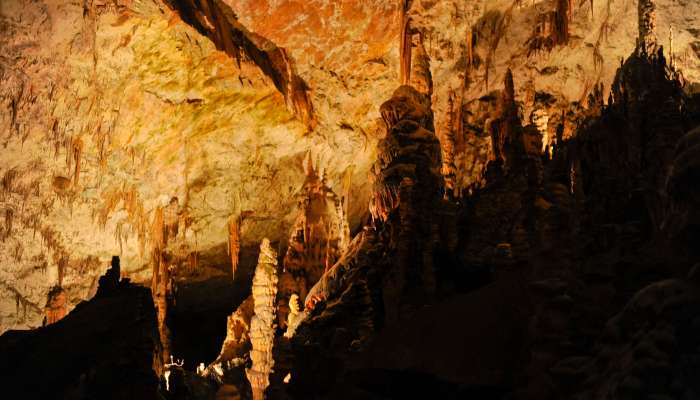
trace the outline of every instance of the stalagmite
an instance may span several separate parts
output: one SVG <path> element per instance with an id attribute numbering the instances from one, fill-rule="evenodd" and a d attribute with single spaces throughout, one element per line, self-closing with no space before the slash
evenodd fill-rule
<path id="1" fill-rule="evenodd" d="M 454 91 L 450 90 L 448 101 L 448 117 L 447 126 L 441 130 L 440 140 L 442 151 L 442 174 L 445 180 L 445 185 L 446 193 L 454 193 L 456 186 L 456 177 L 457 173 L 455 165 L 455 136 L 461 133 L 461 97 L 456 98 Z"/>
<path id="2" fill-rule="evenodd" d="M 301 307 L 299 300 L 299 296 L 296 294 L 292 294 L 289 299 L 289 310 L 290 310 L 287 321 L 287 329 L 284 335 L 286 337 L 292 337 L 298 324 L 303 317 Z"/>
<path id="3" fill-rule="evenodd" d="M 265 391 L 269 384 L 269 376 L 274 365 L 272 350 L 275 333 L 275 299 L 277 292 L 277 252 L 271 248 L 269 240 L 265 237 L 260 246 L 260 253 L 253 281 L 252 293 L 254 304 L 254 315 L 251 321 L 250 338 L 252 345 L 250 356 L 253 366 L 245 371 L 251 386 L 254 400 L 263 400 L 265 396 Z"/>
<path id="4" fill-rule="evenodd" d="M 168 237 L 168 232 L 164 220 L 164 211 L 161 206 L 156 209 L 152 229 L 152 239 L 153 243 L 152 254 L 152 277 L 151 288 L 154 304 L 157 310 L 157 319 L 160 338 L 163 351 L 162 355 L 165 360 L 169 359 L 170 353 L 170 334 L 167 325 L 167 316 L 169 289 L 171 285 L 170 272 L 168 266 L 168 255 L 166 250 Z"/>
<path id="5" fill-rule="evenodd" d="M 656 7 L 655 0 L 638 0 L 638 26 L 639 32 L 638 45 L 643 53 L 649 55 L 655 54 L 657 45 L 656 28 Z"/>

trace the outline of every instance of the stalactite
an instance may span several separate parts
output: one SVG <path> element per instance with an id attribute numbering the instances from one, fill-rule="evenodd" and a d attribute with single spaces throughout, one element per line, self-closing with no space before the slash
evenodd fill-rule
<path id="1" fill-rule="evenodd" d="M 3 242 L 6 238 L 7 238 L 11 236 L 13 228 L 13 221 L 14 213 L 13 209 L 9 207 L 5 209 L 5 228 L 2 237 Z"/>
<path id="2" fill-rule="evenodd" d="M 401 64 L 400 78 L 401 84 L 408 84 L 410 78 L 411 72 L 411 45 L 410 22 L 410 18 L 403 23 L 401 34 L 401 41 L 400 48 L 401 52 L 400 56 Z"/>
<path id="3" fill-rule="evenodd" d="M 310 89 L 304 80 L 297 74 L 294 61 L 284 48 L 279 47 L 269 40 L 246 29 L 238 20 L 232 9 L 224 1 L 204 0 L 168 0 L 167 4 L 178 12 L 183 20 L 205 34 L 213 41 L 217 48 L 232 57 L 239 65 L 243 59 L 257 65 L 264 74 L 271 79 L 276 88 L 285 98 L 285 104 L 310 131 L 314 129 L 318 123 L 309 94 Z"/>
<path id="4" fill-rule="evenodd" d="M 228 251 L 230 256 L 231 262 L 232 277 L 235 281 L 235 275 L 238 268 L 239 263 L 240 241 L 240 229 L 241 219 L 240 215 L 229 217 L 228 226 Z"/>
<path id="5" fill-rule="evenodd" d="M 553 40 L 555 45 L 559 45 L 566 44 L 569 39 L 569 21 L 572 19 L 570 13 L 572 13 L 572 7 L 570 7 L 569 0 L 558 0 L 557 6 L 554 18 Z"/>
<path id="6" fill-rule="evenodd" d="M 73 162 L 75 163 L 74 170 L 73 183 L 74 187 L 78 187 L 79 183 L 81 168 L 81 161 L 83 149 L 83 141 L 78 137 L 72 144 L 72 152 Z"/>
<path id="7" fill-rule="evenodd" d="M 246 375 L 251 385 L 253 400 L 263 400 L 265 396 L 265 391 L 269 384 L 269 376 L 273 369 L 274 363 L 272 351 L 275 333 L 275 300 L 277 292 L 277 254 L 266 237 L 261 243 L 258 261 L 253 281 L 252 294 L 254 302 L 254 315 L 251 320 L 250 338 L 252 345 L 250 356 L 252 363 L 252 367 L 246 370 Z"/>
<path id="8" fill-rule="evenodd" d="M 421 93 L 429 96 L 432 95 L 433 89 L 432 75 L 430 69 L 430 61 L 424 46 L 424 38 L 422 32 L 413 36 L 412 40 L 411 61 L 409 84 Z"/>
<path id="9" fill-rule="evenodd" d="M 401 26 L 400 39 L 400 80 L 401 84 L 408 84 L 411 76 L 411 49 L 412 45 L 411 40 L 411 21 L 408 16 L 408 12 L 410 7 L 409 0 L 400 0 L 400 16 L 401 14 L 400 22 Z"/>

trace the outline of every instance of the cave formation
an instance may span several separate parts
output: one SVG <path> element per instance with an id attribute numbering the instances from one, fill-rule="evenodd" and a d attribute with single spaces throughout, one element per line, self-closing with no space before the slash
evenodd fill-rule
<path id="1" fill-rule="evenodd" d="M 668 0 L 590 1 L 558 0 L 310 0 L 303 2 L 288 0 L 0 0 L 0 397 L 35 399 L 395 399 L 700 399 L 700 16 L 700 3 Z"/>

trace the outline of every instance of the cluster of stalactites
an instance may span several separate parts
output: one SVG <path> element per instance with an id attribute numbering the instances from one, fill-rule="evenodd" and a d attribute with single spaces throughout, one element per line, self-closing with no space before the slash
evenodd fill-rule
<path id="1" fill-rule="evenodd" d="M 638 27 L 639 31 L 638 46 L 638 50 L 644 54 L 651 55 L 655 54 L 657 45 L 656 28 L 656 7 L 655 0 L 638 0 Z"/>
<path id="2" fill-rule="evenodd" d="M 283 261 L 284 269 L 280 276 L 278 308 L 279 325 L 285 328 L 290 307 L 288 300 L 292 294 L 305 297 L 309 289 L 320 279 L 323 274 L 333 266 L 349 243 L 350 232 L 345 210 L 344 199 L 339 197 L 326 183 L 323 170 L 318 167 L 318 162 L 314 163 L 309 153 L 304 163 L 305 179 L 298 197 L 298 215 L 291 229 L 289 245 Z"/>
<path id="3" fill-rule="evenodd" d="M 350 234 L 343 201 L 326 183 L 324 171 L 314 164 L 309 153 L 304 164 L 304 169 L 306 175 L 299 198 L 298 208 L 299 214 L 291 231 L 290 244 L 290 250 L 285 257 L 285 269 L 316 269 L 320 267 L 322 271 L 330 268 L 348 243 Z M 307 265 L 310 263 L 319 265 Z"/>
<path id="4" fill-rule="evenodd" d="M 251 320 L 249 337 L 252 345 L 250 356 L 253 365 L 245 371 L 249 382 L 250 382 L 254 400 L 261 400 L 265 398 L 265 391 L 269 384 L 269 376 L 273 370 L 274 363 L 272 351 L 275 333 L 275 301 L 277 293 L 277 253 L 270 245 L 269 239 L 264 238 L 260 246 L 260 252 L 252 286 L 252 294 L 254 305 L 254 315 Z"/>

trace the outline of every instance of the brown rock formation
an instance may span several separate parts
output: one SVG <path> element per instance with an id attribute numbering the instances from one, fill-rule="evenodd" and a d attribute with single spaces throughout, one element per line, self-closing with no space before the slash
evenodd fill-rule
<path id="1" fill-rule="evenodd" d="M 414 34 L 410 35 L 411 47 L 412 49 L 410 53 L 411 59 L 410 77 L 408 84 L 424 95 L 431 96 L 433 92 L 433 82 L 430 67 L 430 61 L 425 49 L 424 40 L 424 36 L 422 32 L 417 32 Z"/>
<path id="2" fill-rule="evenodd" d="M 430 301 L 437 287 L 434 259 L 440 250 L 450 243 L 446 221 L 441 221 L 442 177 L 440 173 L 441 162 L 439 142 L 435 136 L 429 97 L 410 86 L 400 86 L 391 99 L 382 105 L 381 110 L 388 134 L 378 143 L 378 155 L 370 179 L 373 188 L 369 208 L 373 221 L 372 226 L 366 226 L 353 240 L 336 264 L 327 271 L 306 297 L 303 318 L 291 340 L 294 354 L 292 380 L 295 390 L 307 390 L 312 386 L 317 386 L 314 390 L 325 391 L 341 371 L 336 367 L 331 367 L 348 355 L 365 347 L 374 333 L 383 326 L 408 318 L 414 309 Z M 445 229 L 440 229 L 440 222 L 445 223 Z"/>
<path id="3" fill-rule="evenodd" d="M 168 239 L 172 229 L 172 224 L 167 224 L 164 215 L 164 209 L 160 207 L 156 209 L 152 229 L 153 244 L 151 257 L 152 266 L 151 289 L 153 299 L 157 312 L 158 329 L 163 352 L 162 357 L 165 361 L 170 358 L 170 333 L 167 324 L 167 316 L 168 306 L 172 289 L 172 281 L 170 271 L 170 256 L 167 251 Z"/>
<path id="4" fill-rule="evenodd" d="M 442 177 L 439 173 L 441 165 L 441 151 L 439 142 L 435 136 L 429 97 L 408 86 L 402 86 L 396 90 L 391 99 L 382 105 L 381 112 L 387 128 L 387 136 L 378 145 L 378 160 L 374 166 L 371 181 L 374 187 L 370 202 L 370 211 L 375 220 L 394 224 L 396 228 L 392 233 L 391 241 L 396 247 L 396 266 L 393 270 L 394 278 L 390 279 L 393 290 L 385 292 L 386 300 L 393 302 L 400 301 L 407 286 L 424 288 L 426 295 L 435 289 L 434 267 L 432 261 L 433 246 L 438 239 L 435 235 L 431 215 L 418 210 L 434 209 L 443 187 Z M 397 312 L 396 307 L 389 307 Z"/>
<path id="5" fill-rule="evenodd" d="M 238 267 L 239 262 L 240 242 L 240 232 L 241 228 L 240 226 L 242 221 L 240 216 L 230 216 L 228 223 L 228 250 L 231 261 L 232 278 L 235 279 L 235 274 Z"/>
<path id="6" fill-rule="evenodd" d="M 402 0 L 400 3 L 400 23 L 401 27 L 400 36 L 400 53 L 399 57 L 400 61 L 400 83 L 404 85 L 408 84 L 411 76 L 412 52 L 412 40 L 411 27 L 410 25 L 411 21 L 407 14 L 410 7 L 410 0 Z"/>
<path id="7" fill-rule="evenodd" d="M 254 313 L 254 301 L 252 296 L 245 299 L 235 312 L 227 318 L 227 329 L 226 337 L 222 346 L 221 352 L 213 364 L 222 363 L 236 359 L 241 357 L 250 350 L 250 330 L 251 320 Z"/>
<path id="8" fill-rule="evenodd" d="M 246 370 L 246 374 L 251 386 L 254 400 L 263 400 L 265 396 L 265 391 L 269 384 L 269 376 L 274 365 L 272 350 L 275 333 L 275 300 L 277 292 L 277 255 L 267 239 L 263 239 L 260 248 L 260 253 L 253 282 L 252 294 L 254 305 L 254 315 L 251 320 L 250 331 L 250 339 L 252 346 L 250 357 L 252 361 L 252 367 Z"/>
<path id="9" fill-rule="evenodd" d="M 638 46 L 645 54 L 655 54 L 657 49 L 656 22 L 656 0 L 638 0 L 638 27 L 639 31 Z"/>
<path id="10" fill-rule="evenodd" d="M 78 305 L 58 323 L 48 325 L 39 329 L 7 332 L 0 337 L 0 383 L 3 387 L 4 397 L 14 398 L 18 396 L 30 399 L 65 398 L 120 399 L 158 399 L 163 397 L 159 389 L 163 363 L 160 353 L 154 306 L 148 289 L 123 282 L 107 296 L 100 295 Z M 37 384 L 36 376 L 41 376 L 42 384 Z"/>
<path id="11" fill-rule="evenodd" d="M 508 70 L 506 73 L 504 83 L 504 89 L 499 100 L 498 107 L 496 113 L 487 129 L 491 132 L 492 142 L 492 160 L 503 166 L 503 170 L 506 174 L 515 168 L 522 167 L 522 163 L 525 153 L 522 129 L 518 111 L 518 107 L 515 101 L 515 91 L 512 73 Z"/>
<path id="12" fill-rule="evenodd" d="M 291 230 L 288 249 L 285 255 L 279 282 L 278 308 L 279 326 L 285 328 L 289 311 L 288 300 L 294 293 L 304 299 L 309 290 L 329 268 L 333 266 L 348 244 L 350 234 L 342 200 L 326 184 L 323 174 L 308 155 L 304 165 L 305 179 L 298 197 L 298 216 Z"/>
<path id="13" fill-rule="evenodd" d="M 557 0 L 555 10 L 540 14 L 534 31 L 528 41 L 528 56 L 539 51 L 545 51 L 550 52 L 556 46 L 567 44 L 570 36 L 569 27 L 569 23 L 572 18 L 573 10 L 573 5 L 571 0 Z"/>
<path id="14" fill-rule="evenodd" d="M 47 302 L 44 310 L 45 314 L 44 325 L 50 325 L 62 319 L 67 314 L 66 293 L 60 286 L 56 286 L 47 294 Z"/>

